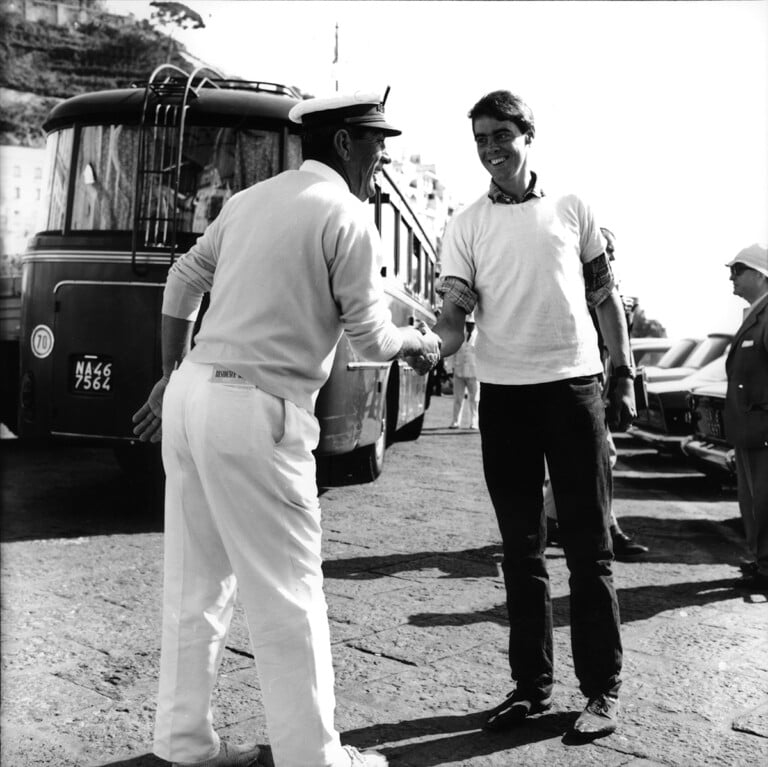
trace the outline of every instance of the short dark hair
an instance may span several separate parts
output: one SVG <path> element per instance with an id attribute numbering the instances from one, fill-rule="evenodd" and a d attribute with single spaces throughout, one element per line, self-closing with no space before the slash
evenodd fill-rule
<path id="1" fill-rule="evenodd" d="M 490 117 L 495 119 L 512 121 L 523 134 L 528 133 L 533 137 L 535 133 L 535 122 L 533 112 L 522 98 L 506 90 L 498 90 L 489 93 L 482 97 L 469 111 L 468 116 L 472 121 L 480 117 Z"/>

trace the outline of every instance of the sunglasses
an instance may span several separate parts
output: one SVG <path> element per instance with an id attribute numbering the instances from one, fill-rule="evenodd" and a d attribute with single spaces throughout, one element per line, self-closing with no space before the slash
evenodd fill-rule
<path id="1" fill-rule="evenodd" d="M 732 276 L 738 276 L 752 268 L 742 263 L 736 263 L 730 267 L 730 272 Z"/>

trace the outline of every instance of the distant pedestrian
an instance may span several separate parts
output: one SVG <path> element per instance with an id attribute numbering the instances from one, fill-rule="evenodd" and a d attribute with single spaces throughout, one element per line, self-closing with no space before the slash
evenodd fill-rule
<path id="1" fill-rule="evenodd" d="M 441 357 L 433 368 L 429 372 L 427 382 L 427 387 L 429 396 L 442 396 L 443 392 L 443 386 L 448 378 L 448 374 L 445 368 L 443 357 Z M 436 308 L 435 313 L 436 319 L 439 319 L 440 310 Z"/>
<path id="2" fill-rule="evenodd" d="M 176 261 L 168 275 L 162 307 L 162 358 L 164 375 L 134 418 L 140 440 L 158 441 L 162 423 L 162 453 L 166 476 L 163 628 L 154 754 L 175 764 L 208 767 L 262 764 L 260 749 L 221 743 L 212 723 L 211 700 L 238 591 L 246 612 L 259 677 L 274 761 L 277 767 L 384 767 L 385 756 L 341 745 L 334 723 L 334 679 L 321 562 L 321 525 L 313 456 L 320 430 L 313 412 L 318 392 L 328 377 L 342 331 L 363 358 L 383 362 L 398 357 L 438 357 L 439 339 L 425 328 L 397 328 L 392 323 L 379 273 L 380 239 L 363 203 L 375 193 L 374 177 L 389 160 L 384 139 L 401 133 L 385 122 L 383 104 L 378 96 L 338 96 L 300 101 L 288 115 L 303 126 L 303 164 L 235 194 L 189 252 Z M 189 350 L 193 323 L 205 291 L 212 297 L 193 348 Z"/>
<path id="3" fill-rule="evenodd" d="M 768 592 L 768 249 L 755 244 L 744 249 L 728 263 L 734 293 L 749 303 L 742 323 L 737 331 L 726 359 L 726 369 L 728 381 L 724 417 L 726 437 L 735 449 L 739 506 L 751 559 L 742 565 L 743 576 L 735 582 L 738 588 Z"/>
<path id="4" fill-rule="evenodd" d="M 465 327 L 465 339 L 461 346 L 454 355 L 447 359 L 445 364 L 452 370 L 454 404 L 453 409 L 453 418 L 450 428 L 455 429 L 461 428 L 463 409 L 466 401 L 469 418 L 469 429 L 478 430 L 479 383 L 477 377 L 475 350 L 475 322 L 467 319 Z"/>
<path id="5" fill-rule="evenodd" d="M 553 671 L 553 622 L 549 581 L 544 554 L 546 539 L 542 495 L 545 457 L 549 465 L 570 576 L 572 645 L 575 671 L 588 704 L 573 725 L 574 734 L 585 739 L 606 735 L 617 728 L 622 661 L 619 613 L 611 566 L 613 556 L 609 530 L 610 476 L 601 385 L 602 363 L 588 305 L 596 307 L 599 324 L 619 376 L 612 396 L 621 429 L 628 426 L 635 414 L 630 352 L 622 304 L 613 279 L 605 241 L 589 207 L 576 194 L 544 193 L 537 175 L 529 168 L 529 150 L 535 134 L 534 115 L 522 99 L 507 91 L 496 91 L 481 98 L 469 112 L 478 158 L 491 177 L 490 191 L 452 218 L 443 241 L 442 276 L 443 313 L 434 330 L 443 338 L 443 354 L 456 352 L 463 340 L 466 315 L 475 311 L 477 370 L 481 385 L 479 421 L 485 478 L 499 525 L 504 551 L 503 567 L 510 626 L 509 659 L 515 690 L 487 716 L 486 729 L 500 730 L 552 707 Z"/>

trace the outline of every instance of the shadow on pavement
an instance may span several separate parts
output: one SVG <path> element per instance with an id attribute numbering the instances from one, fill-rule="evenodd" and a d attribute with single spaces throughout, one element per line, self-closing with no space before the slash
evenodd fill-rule
<path id="1" fill-rule="evenodd" d="M 342 741 L 362 749 L 374 747 L 389 758 L 393 767 L 400 765 L 411 767 L 434 767 L 445 764 L 459 764 L 477 757 L 508 750 L 553 738 L 567 733 L 579 712 L 561 712 L 541 715 L 527 720 L 525 724 L 503 733 L 487 733 L 481 729 L 485 715 L 481 712 L 472 714 L 456 716 L 440 716 L 374 725 L 342 733 Z M 427 737 L 431 735 L 437 736 L 420 742 L 401 745 L 377 747 L 375 743 L 390 743 Z"/>
<path id="2" fill-rule="evenodd" d="M 617 589 L 622 623 L 645 620 L 663 612 L 710 604 L 739 596 L 746 598 L 746 594 L 733 587 L 733 578 L 710 581 L 698 581 L 665 585 L 654 585 Z M 501 603 L 495 607 L 481 611 L 460 613 L 419 613 L 410 616 L 408 624 L 421 627 L 469 625 L 491 621 L 503 625 L 508 623 L 505 604 Z M 556 628 L 569 626 L 569 596 L 562 596 L 552 599 L 553 623 Z"/>
<path id="3" fill-rule="evenodd" d="M 91 767 L 167 767 L 170 763 L 150 753 L 140 755 L 123 760 L 111 761 L 91 765 Z"/>
<path id="4" fill-rule="evenodd" d="M 104 447 L 36 446 L 23 444 L 15 440 L 0 441 L 0 464 L 2 468 L 2 510 L 0 514 L 0 542 L 104 535 L 142 533 L 163 531 L 161 481 L 149 471 L 126 473 L 119 465 L 112 450 Z"/>
<path id="5" fill-rule="evenodd" d="M 323 571 L 326 576 L 354 580 L 370 580 L 397 573 L 430 569 L 441 569 L 445 578 L 468 578 L 495 577 L 499 575 L 499 568 L 502 557 L 502 548 L 499 543 L 482 547 L 454 552 L 418 552 L 407 554 L 378 555 L 338 559 L 329 559 L 323 562 Z"/>

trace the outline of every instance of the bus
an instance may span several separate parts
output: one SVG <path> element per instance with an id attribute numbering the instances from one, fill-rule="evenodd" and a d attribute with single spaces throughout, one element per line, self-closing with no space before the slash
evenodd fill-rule
<path id="1" fill-rule="evenodd" d="M 22 439 L 86 441 L 113 446 L 121 463 L 130 464 L 149 447 L 134 440 L 131 418 L 160 375 L 160 319 L 163 290 L 170 265 L 189 248 L 235 192 L 301 163 L 300 127 L 289 120 L 288 113 L 301 96 L 295 89 L 278 84 L 224 79 L 203 68 L 188 74 L 169 64 L 156 69 L 146 83 L 71 97 L 54 107 L 43 126 L 47 134 L 48 176 L 44 229 L 32 237 L 22 260 L 22 314 L 20 332 L 19 435 Z M 316 414 L 322 427 L 317 460 L 348 481 L 372 481 L 382 472 L 386 446 L 396 439 L 418 438 L 428 404 L 427 381 L 402 362 L 375 363 L 361 360 L 343 336 L 329 380 L 318 396 Z M 435 249 L 419 220 L 392 178 L 384 173 L 368 208 L 383 240 L 382 274 L 393 321 L 398 325 L 435 320 Z"/>

